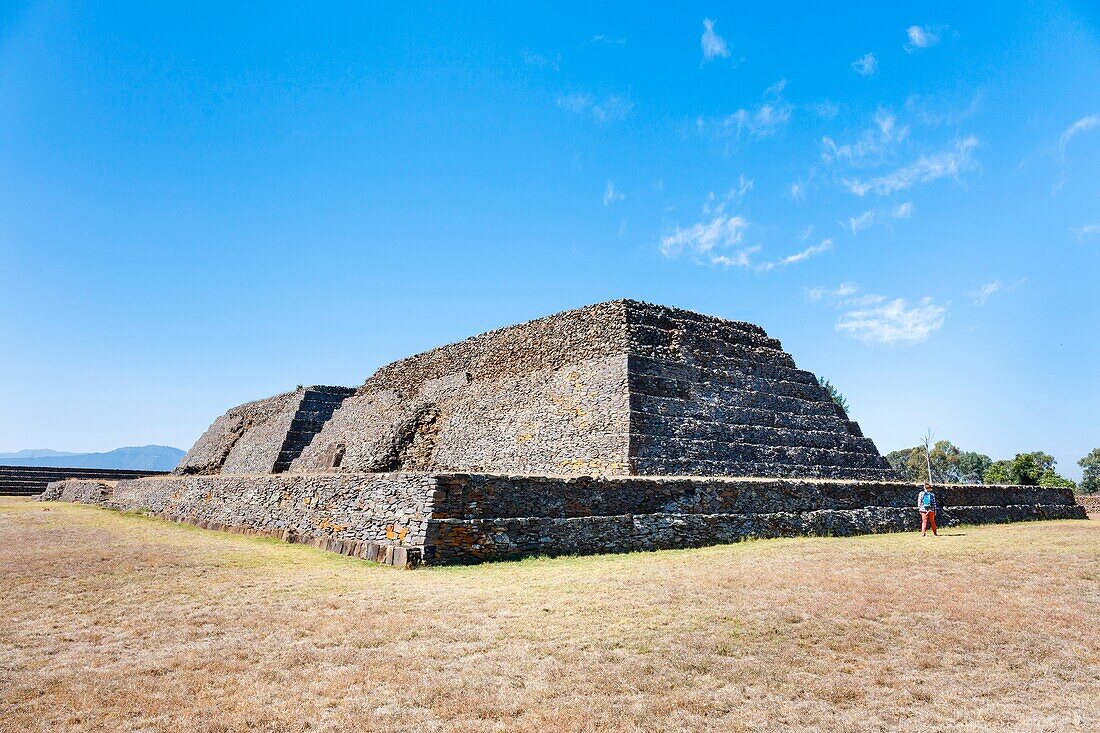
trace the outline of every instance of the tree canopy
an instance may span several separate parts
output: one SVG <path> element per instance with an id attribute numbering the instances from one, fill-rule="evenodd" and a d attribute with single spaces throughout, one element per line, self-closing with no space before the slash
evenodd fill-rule
<path id="1" fill-rule="evenodd" d="M 1017 454 L 1013 459 L 995 461 L 985 454 L 961 450 L 948 440 L 940 440 L 929 446 L 927 460 L 925 454 L 925 446 L 921 445 L 889 453 L 886 457 L 892 468 L 899 472 L 906 481 L 915 482 L 981 484 L 1011 484 L 1053 487 L 1075 488 L 1076 484 L 1056 473 L 1054 457 L 1041 451 Z M 1094 480 L 1100 484 L 1100 448 L 1091 453 Z M 929 463 L 931 467 L 931 478 L 928 471 Z M 1099 484 L 1095 490 L 1100 491 Z"/>
<path id="2" fill-rule="evenodd" d="M 1085 493 L 1100 493 L 1100 448 L 1096 448 L 1077 462 L 1084 470 L 1080 485 L 1080 490 Z"/>
<path id="3" fill-rule="evenodd" d="M 845 415 L 848 415 L 849 405 L 847 400 L 844 396 L 829 380 L 822 377 L 818 377 L 818 382 L 828 393 L 833 402 L 843 410 Z"/>

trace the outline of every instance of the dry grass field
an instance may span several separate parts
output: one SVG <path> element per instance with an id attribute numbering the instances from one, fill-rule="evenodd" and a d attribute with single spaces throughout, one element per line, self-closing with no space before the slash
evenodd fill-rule
<path id="1" fill-rule="evenodd" d="M 0 498 L 0 730 L 375 731 L 815 730 L 1100 731 L 1100 521 L 1067 521 L 950 529 L 938 539 L 908 535 L 760 541 L 698 550 L 405 570 L 382 567 L 296 545 L 226 534 L 83 506 Z"/>

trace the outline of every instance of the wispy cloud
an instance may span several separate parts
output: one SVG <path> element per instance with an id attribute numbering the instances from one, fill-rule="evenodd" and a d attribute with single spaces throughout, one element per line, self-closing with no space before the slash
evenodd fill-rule
<path id="1" fill-rule="evenodd" d="M 714 119 L 697 118 L 696 123 L 697 130 L 701 133 L 710 132 L 718 136 L 732 135 L 737 139 L 757 137 L 762 138 L 771 136 L 790 121 L 794 107 L 783 99 L 782 92 L 787 83 L 784 78 L 768 87 L 762 96 L 762 102 L 752 107 L 739 109 L 724 118 Z"/>
<path id="2" fill-rule="evenodd" d="M 800 262 L 833 249 L 833 239 L 824 239 L 819 244 L 811 246 L 778 261 L 761 263 L 757 268 L 758 271 L 765 272 Z"/>
<path id="3" fill-rule="evenodd" d="M 1086 237 L 1094 235 L 1100 234 L 1100 223 L 1092 223 L 1075 228 L 1071 228 L 1071 232 L 1079 242 L 1083 242 Z"/>
<path id="4" fill-rule="evenodd" d="M 970 98 L 969 102 L 961 102 L 957 100 L 934 98 L 928 95 L 912 94 L 906 99 L 905 108 L 908 112 L 915 114 L 923 124 L 935 127 L 957 125 L 973 116 L 980 110 L 983 95 L 979 93 Z"/>
<path id="5" fill-rule="evenodd" d="M 928 26 L 911 25 L 906 31 L 908 40 L 904 45 L 905 50 L 910 53 L 936 45 L 940 41 L 940 35 Z"/>
<path id="6" fill-rule="evenodd" d="M 1021 286 L 1026 282 L 1026 277 L 1012 283 L 1006 284 L 997 279 L 982 286 L 977 290 L 969 294 L 975 305 L 981 306 L 985 304 L 989 298 L 998 293 L 1002 293 L 1009 292 Z"/>
<path id="7" fill-rule="evenodd" d="M 700 255 L 710 255 L 717 250 L 735 247 L 743 243 L 744 233 L 750 224 L 742 217 L 719 214 L 709 219 L 684 228 L 676 227 L 674 231 L 661 239 L 661 251 L 666 257 L 674 258 L 686 253 L 692 253 Z"/>
<path id="8" fill-rule="evenodd" d="M 875 210 L 869 210 L 856 217 L 849 217 L 846 224 L 846 228 L 854 235 L 860 231 L 869 228 L 873 223 Z"/>
<path id="9" fill-rule="evenodd" d="M 926 341 L 930 335 L 941 328 L 945 320 L 946 308 L 935 303 L 927 296 L 911 306 L 905 299 L 897 298 L 871 308 L 851 310 L 841 314 L 835 325 L 836 331 L 869 344 L 912 345 Z"/>
<path id="10" fill-rule="evenodd" d="M 534 53 L 526 49 L 522 49 L 521 54 L 525 64 L 541 68 L 550 68 L 556 71 L 559 70 L 561 59 L 561 53 L 557 54 L 552 57 Z"/>
<path id="11" fill-rule="evenodd" d="M 843 283 L 835 289 L 819 287 L 808 290 L 807 295 L 811 301 L 825 303 L 841 311 L 834 325 L 838 332 L 869 344 L 910 345 L 925 341 L 933 333 L 943 326 L 947 308 L 926 297 L 912 304 L 903 298 L 890 298 L 877 294 L 860 294 L 858 286 L 852 283 Z"/>
<path id="12" fill-rule="evenodd" d="M 759 251 L 760 246 L 746 246 L 744 241 L 745 233 L 750 226 L 748 220 L 741 216 L 727 214 L 726 207 L 736 199 L 728 194 L 720 198 L 711 193 L 702 207 L 702 220 L 690 226 L 676 227 L 660 239 L 660 252 L 667 258 L 673 259 L 685 255 L 702 262 L 713 265 L 748 267 L 751 255 Z M 737 189 L 730 192 L 736 193 Z"/>
<path id="13" fill-rule="evenodd" d="M 617 202 L 624 200 L 625 195 L 616 189 L 612 181 L 607 181 L 604 194 L 602 200 L 604 206 L 608 207 Z"/>
<path id="14" fill-rule="evenodd" d="M 831 119 L 836 117 L 840 111 L 840 107 L 839 103 L 829 100 L 825 100 L 820 102 L 810 105 L 811 109 L 819 116 L 825 119 Z"/>
<path id="15" fill-rule="evenodd" d="M 1071 140 L 1076 136 L 1100 125 L 1100 116 L 1096 115 L 1089 115 L 1078 120 L 1068 127 L 1062 134 L 1059 139 L 1059 147 L 1061 151 L 1064 151 Z"/>
<path id="16" fill-rule="evenodd" d="M 851 68 L 859 74 L 866 77 L 872 76 L 876 73 L 878 66 L 878 61 L 874 54 L 869 52 L 860 58 L 851 63 Z"/>
<path id="17" fill-rule="evenodd" d="M 800 200 L 804 198 L 805 194 L 805 184 L 800 180 L 790 184 L 788 191 L 791 198 L 795 200 Z"/>
<path id="18" fill-rule="evenodd" d="M 956 142 L 954 148 L 923 156 L 909 164 L 884 175 L 866 179 L 852 178 L 843 179 L 843 185 L 852 193 L 860 197 L 872 192 L 881 196 L 911 188 L 914 184 L 930 182 L 944 177 L 957 179 L 960 173 L 978 168 L 970 152 L 978 145 L 977 137 L 969 136 Z"/>
<path id="19" fill-rule="evenodd" d="M 557 96 L 556 102 L 559 107 L 575 113 L 589 113 L 596 121 L 601 122 L 625 118 L 633 108 L 633 102 L 618 95 L 611 95 L 600 100 L 587 93 L 573 93 Z"/>
<path id="20" fill-rule="evenodd" d="M 907 125 L 898 125 L 895 115 L 880 107 L 873 116 L 874 126 L 866 131 L 854 143 L 838 144 L 833 138 L 826 136 L 822 138 L 822 147 L 821 158 L 825 163 L 842 162 L 857 166 L 875 165 L 880 164 L 892 154 L 898 146 L 908 138 L 910 129 Z"/>
<path id="21" fill-rule="evenodd" d="M 626 39 L 621 37 L 614 37 L 601 34 L 596 34 L 591 39 L 592 43 L 608 45 L 626 45 Z"/>
<path id="22" fill-rule="evenodd" d="M 717 58 L 724 58 L 729 57 L 730 53 L 725 39 L 718 35 L 714 30 L 715 21 L 708 18 L 703 20 L 704 30 L 700 41 L 705 63 Z"/>

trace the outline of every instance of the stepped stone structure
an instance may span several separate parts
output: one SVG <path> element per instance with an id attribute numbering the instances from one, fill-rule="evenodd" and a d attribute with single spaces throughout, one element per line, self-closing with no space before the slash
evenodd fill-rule
<path id="1" fill-rule="evenodd" d="M 897 531 L 915 523 L 915 486 L 900 483 L 875 446 L 817 382 L 758 326 L 623 299 L 591 306 L 486 333 L 386 365 L 356 389 L 313 386 L 236 407 L 213 422 L 170 477 L 50 486 L 46 496 L 148 511 L 203 526 L 272 535 L 395 564 L 463 562 L 540 553 L 601 552 L 696 546 L 759 536 Z M 943 523 L 1084 517 L 1068 491 L 1019 487 L 942 487 Z"/>

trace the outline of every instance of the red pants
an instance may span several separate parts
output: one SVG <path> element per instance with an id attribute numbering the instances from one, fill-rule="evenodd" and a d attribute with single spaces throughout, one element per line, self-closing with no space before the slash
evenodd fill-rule
<path id="1" fill-rule="evenodd" d="M 921 517 L 921 534 L 925 535 L 930 524 L 933 534 L 938 536 L 935 520 L 935 511 L 930 510 L 926 511 L 920 511 Z"/>

